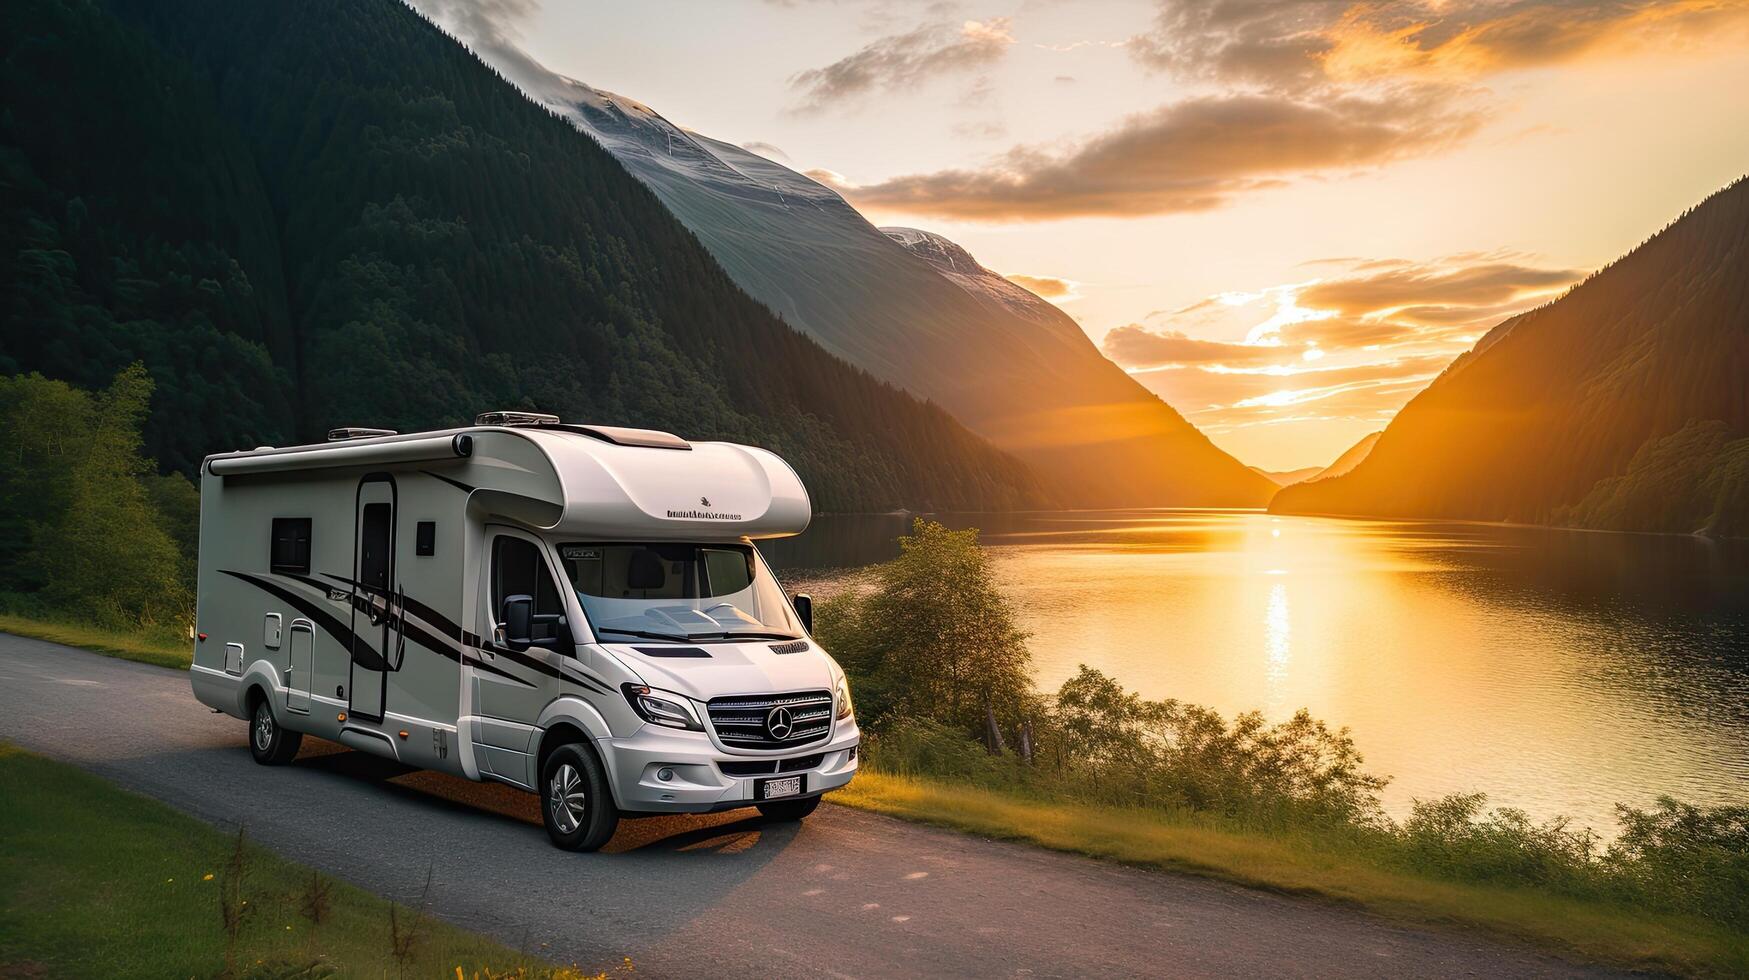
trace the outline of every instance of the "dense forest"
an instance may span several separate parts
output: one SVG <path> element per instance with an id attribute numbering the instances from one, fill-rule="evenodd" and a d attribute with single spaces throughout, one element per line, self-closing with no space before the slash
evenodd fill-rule
<path id="1" fill-rule="evenodd" d="M 1360 465 L 1345 476 L 1284 488 L 1270 506 L 1280 512 L 1436 517 L 1552 523 L 1607 529 L 1749 535 L 1749 178 L 1717 192 L 1645 243 L 1554 302 L 1501 323 L 1402 410 Z"/>
<path id="2" fill-rule="evenodd" d="M 165 471 L 192 474 L 207 452 L 314 439 L 338 423 L 410 429 L 460 423 L 489 408 L 532 407 L 580 420 L 642 426 L 766 445 L 796 464 L 822 510 L 1016 507 L 1047 502 L 1028 468 L 984 443 L 943 412 L 835 359 L 746 296 L 648 190 L 587 136 L 533 103 L 449 37 L 395 0 L 278 3 L 205 0 L 18 0 L 1 11 L 0 124 L 0 376 L 35 372 L 95 391 L 138 360 L 155 386 L 143 423 L 143 452 Z"/>

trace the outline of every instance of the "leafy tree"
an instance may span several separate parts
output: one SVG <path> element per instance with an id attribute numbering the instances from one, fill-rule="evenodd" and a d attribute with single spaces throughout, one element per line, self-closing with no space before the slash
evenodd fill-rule
<path id="1" fill-rule="evenodd" d="M 141 479 L 151 473 L 151 462 L 140 455 L 140 427 L 149 403 L 153 382 L 141 364 L 122 370 L 109 389 L 94 400 L 91 427 L 68 474 L 68 505 L 58 524 L 42 529 L 33 562 L 41 575 L 43 599 L 57 609 L 110 626 L 134 627 L 170 624 L 187 615 L 189 597 L 182 578 L 183 557 L 152 506 Z"/>
<path id="2" fill-rule="evenodd" d="M 47 531 L 63 524 L 70 501 L 71 477 L 94 427 L 95 409 L 91 395 L 64 382 L 33 375 L 0 378 L 0 593 L 34 593 L 44 585 L 36 558 Z"/>
<path id="3" fill-rule="evenodd" d="M 871 595 L 842 597 L 825 610 L 823 639 L 857 681 L 858 705 L 877 727 L 884 718 L 899 716 L 932 720 L 984 738 L 993 750 L 1005 744 L 1003 730 L 1015 732 L 1035 705 L 1025 633 L 1016 626 L 1010 605 L 997 589 L 976 530 L 952 531 L 940 524 L 918 518 L 910 535 L 900 537 L 901 556 L 875 570 Z"/>

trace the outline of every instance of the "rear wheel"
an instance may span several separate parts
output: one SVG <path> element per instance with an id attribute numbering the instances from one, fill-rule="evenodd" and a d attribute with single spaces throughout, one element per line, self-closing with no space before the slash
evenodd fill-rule
<path id="1" fill-rule="evenodd" d="M 815 797 L 793 800 L 784 800 L 757 804 L 758 809 L 763 816 L 770 820 L 788 822 L 799 821 L 810 815 L 819 805 L 820 797 Z"/>
<path id="2" fill-rule="evenodd" d="M 587 747 L 578 743 L 568 743 L 553 750 L 542 766 L 543 820 L 550 839 L 559 848 L 578 851 L 595 851 L 611 840 L 620 816 L 611 796 L 603 766 Z"/>
<path id="3" fill-rule="evenodd" d="M 302 734 L 284 729 L 274 716 L 269 699 L 259 695 L 255 700 L 250 722 L 250 748 L 255 761 L 264 765 L 282 765 L 290 762 L 296 755 L 301 743 Z"/>

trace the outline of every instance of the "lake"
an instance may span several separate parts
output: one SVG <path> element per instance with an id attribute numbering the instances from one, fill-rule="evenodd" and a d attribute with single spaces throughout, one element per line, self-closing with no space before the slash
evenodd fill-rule
<path id="1" fill-rule="evenodd" d="M 1540 819 L 1563 815 L 1612 837 L 1615 802 L 1648 806 L 1662 793 L 1695 803 L 1749 803 L 1749 542 L 1469 524 L 1286 517 L 1253 511 L 1143 510 L 1046 513 L 931 515 L 951 527 L 980 527 L 998 581 L 1029 633 L 1038 684 L 1052 690 L 1085 662 L 1146 696 L 1206 704 L 1228 715 L 1257 708 L 1276 721 L 1303 707 L 1334 726 L 1350 726 L 1369 770 L 1394 777 L 1385 794 L 1387 810 L 1401 817 L 1413 799 L 1474 790 Z M 785 583 L 824 596 L 843 587 L 850 571 L 893 557 L 910 518 L 897 515 L 820 516 L 803 536 L 761 545 Z"/>

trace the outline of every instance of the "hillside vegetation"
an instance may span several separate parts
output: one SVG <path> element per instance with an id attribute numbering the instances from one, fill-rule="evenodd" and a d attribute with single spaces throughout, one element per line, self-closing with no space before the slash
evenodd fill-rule
<path id="1" fill-rule="evenodd" d="M 1278 512 L 1503 520 L 1631 530 L 1749 534 L 1749 323 L 1749 180 L 1740 180 L 1701 203 L 1647 242 L 1554 302 L 1501 323 L 1397 415 L 1365 460 L 1349 474 L 1284 489 L 1270 505 Z"/>
<path id="2" fill-rule="evenodd" d="M 537 407 L 575 419 L 646 426 L 770 446 L 795 464 L 822 509 L 1005 508 L 1045 502 L 1031 473 L 936 409 L 835 359 L 741 292 L 691 234 L 598 144 L 529 100 L 452 39 L 395 0 L 318 0 L 303 2 L 19 0 L 0 11 L 0 74 L 7 96 L 0 139 L 0 375 L 34 372 L 96 390 L 137 359 L 157 384 L 144 425 L 144 450 L 167 470 L 192 474 L 205 453 L 318 438 L 332 424 L 362 424 L 407 429 L 459 423 L 488 408 Z"/>

